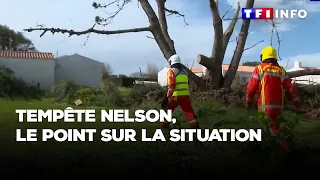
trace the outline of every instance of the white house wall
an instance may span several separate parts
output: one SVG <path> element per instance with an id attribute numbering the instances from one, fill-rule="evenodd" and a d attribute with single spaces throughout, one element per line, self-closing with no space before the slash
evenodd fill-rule
<path id="1" fill-rule="evenodd" d="M 70 80 L 74 82 L 79 85 L 88 86 L 97 86 L 101 84 L 102 82 L 102 73 L 104 68 L 104 64 L 103 63 L 75 54 L 77 55 L 65 56 L 56 59 L 55 81 L 57 83 L 63 80 Z"/>
<path id="2" fill-rule="evenodd" d="M 158 83 L 162 86 L 167 86 L 167 74 L 169 70 L 169 68 L 163 68 L 162 70 L 158 72 Z"/>
<path id="3" fill-rule="evenodd" d="M 16 77 L 22 79 L 29 84 L 37 85 L 38 82 L 40 84 L 40 88 L 45 89 L 49 89 L 54 83 L 54 71 L 55 63 L 53 59 L 52 60 L 44 59 L 28 59 L 8 58 L 0 58 L 0 65 L 2 65 L 10 69 L 14 72 Z"/>
<path id="4" fill-rule="evenodd" d="M 252 75 L 252 72 L 237 72 L 235 77 L 234 80 L 235 82 L 235 80 L 239 80 L 240 82 L 240 84 L 244 84 L 248 83 Z M 226 71 L 223 71 L 223 76 L 225 76 Z"/>

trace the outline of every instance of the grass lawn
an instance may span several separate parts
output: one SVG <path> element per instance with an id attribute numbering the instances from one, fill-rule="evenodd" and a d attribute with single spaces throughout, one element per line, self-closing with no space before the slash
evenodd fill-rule
<path id="1" fill-rule="evenodd" d="M 284 166 L 282 169 L 276 166 L 283 163 L 277 159 L 283 157 L 275 155 L 269 150 L 257 150 L 249 145 L 243 143 L 211 142 L 202 143 L 188 142 L 175 143 L 171 142 L 100 142 L 100 130 L 115 128 L 133 128 L 139 132 L 143 128 L 147 129 L 150 135 L 159 127 L 159 123 L 103 123 L 99 122 L 93 123 L 18 123 L 18 117 L 14 109 L 62 109 L 70 106 L 53 103 L 50 99 L 40 101 L 26 101 L 20 100 L 14 101 L 0 100 L 0 161 L 3 172 L 14 172 L 23 171 L 27 173 L 35 170 L 49 174 L 55 174 L 64 172 L 81 174 L 86 173 L 121 173 L 138 172 L 142 170 L 146 173 L 157 173 L 178 174 L 187 173 L 193 170 L 202 174 L 222 173 L 226 171 L 233 171 L 240 170 L 244 172 L 263 172 L 268 171 L 273 167 L 279 171 L 290 170 L 300 169 L 320 162 L 320 157 L 315 150 L 320 149 L 320 120 L 307 120 L 293 113 L 285 112 L 286 118 L 297 118 L 301 120 L 295 130 L 295 147 L 304 149 L 290 154 L 290 165 L 296 164 L 300 166 Z M 211 103 L 204 103 L 194 102 L 194 106 L 200 122 L 203 128 L 254 128 L 259 127 L 252 120 L 257 114 L 255 110 L 248 110 L 222 107 Z M 28 128 L 35 128 L 39 129 L 46 128 L 54 129 L 81 128 L 95 128 L 97 131 L 94 142 L 57 142 L 53 141 L 43 142 L 15 142 L 17 127 L 24 131 Z M 181 112 L 177 111 L 175 115 L 180 123 L 180 128 L 187 128 L 188 126 Z M 151 103 L 144 103 L 143 105 L 130 109 L 159 109 L 158 105 Z M 164 134 L 168 134 L 168 130 L 164 130 Z M 138 137 L 142 136 L 138 132 Z"/>

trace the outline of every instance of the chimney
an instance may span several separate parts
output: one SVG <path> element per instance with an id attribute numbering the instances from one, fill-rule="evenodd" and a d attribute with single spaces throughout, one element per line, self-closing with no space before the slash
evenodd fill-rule
<path id="1" fill-rule="evenodd" d="M 301 66 L 301 62 L 300 62 L 296 60 L 294 63 L 294 68 L 300 68 Z"/>

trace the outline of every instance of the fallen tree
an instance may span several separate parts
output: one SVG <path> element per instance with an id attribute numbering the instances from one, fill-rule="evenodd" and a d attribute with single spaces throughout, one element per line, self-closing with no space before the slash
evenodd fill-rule
<path id="1" fill-rule="evenodd" d="M 307 69 L 294 71 L 288 72 L 287 71 L 288 76 L 292 78 L 301 76 L 310 75 L 320 75 L 320 69 L 316 69 L 306 68 Z"/>

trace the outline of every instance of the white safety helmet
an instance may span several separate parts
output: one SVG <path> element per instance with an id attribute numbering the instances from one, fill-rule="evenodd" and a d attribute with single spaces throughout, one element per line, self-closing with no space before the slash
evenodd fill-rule
<path id="1" fill-rule="evenodd" d="M 177 64 L 177 63 L 181 63 L 181 60 L 179 56 L 175 54 L 176 55 L 172 55 L 169 59 L 170 60 L 168 60 L 170 65 Z"/>

